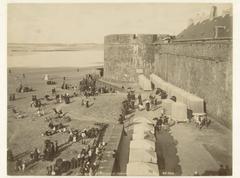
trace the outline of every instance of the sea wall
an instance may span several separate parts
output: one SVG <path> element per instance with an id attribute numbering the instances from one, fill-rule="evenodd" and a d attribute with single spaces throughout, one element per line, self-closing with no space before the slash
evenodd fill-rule
<path id="1" fill-rule="evenodd" d="M 153 72 L 165 80 L 175 85 L 204 99 L 206 103 L 206 108 L 208 115 L 216 119 L 231 128 L 232 114 L 232 44 L 232 40 L 208 40 L 206 41 L 190 41 L 174 42 L 170 44 L 166 44 L 156 45 L 155 47 L 153 64 L 151 68 Z"/>

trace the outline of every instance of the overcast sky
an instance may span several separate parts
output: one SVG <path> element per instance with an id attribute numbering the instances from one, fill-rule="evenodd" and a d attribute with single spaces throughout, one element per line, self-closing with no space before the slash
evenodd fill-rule
<path id="1" fill-rule="evenodd" d="M 103 43 L 104 35 L 120 33 L 142 33 L 171 34 L 176 35 L 186 28 L 189 19 L 195 17 L 197 13 L 202 12 L 209 16 L 211 6 L 216 5 L 218 8 L 218 14 L 220 14 L 222 10 L 230 7 L 230 4 L 202 4 L 197 3 L 193 4 L 165 4 L 161 3 L 149 4 L 128 4 L 124 3 L 118 4 L 115 3 L 109 4 L 31 4 L 19 4 L 8 4 L 8 42 L 23 43 L 87 43 L 92 42 L 99 43 Z"/>

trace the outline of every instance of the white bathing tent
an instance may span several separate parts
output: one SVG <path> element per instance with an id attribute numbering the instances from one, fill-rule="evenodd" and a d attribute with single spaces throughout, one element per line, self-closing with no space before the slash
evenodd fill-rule
<path id="1" fill-rule="evenodd" d="M 136 116 L 138 117 L 134 117 L 133 120 L 134 123 L 141 123 L 152 124 L 153 125 L 154 124 L 153 120 L 149 119 L 146 118 L 146 117 Z"/>
<path id="2" fill-rule="evenodd" d="M 173 102 L 172 107 L 172 119 L 176 120 L 177 122 L 180 121 L 187 121 L 187 105 L 184 104 L 180 102 Z"/>
<path id="3" fill-rule="evenodd" d="M 154 129 L 153 125 L 150 125 L 146 123 L 137 123 L 139 124 L 135 124 L 133 127 L 133 129 L 134 133 L 143 132 L 149 131 L 153 131 Z"/>
<path id="4" fill-rule="evenodd" d="M 141 131 L 137 132 L 136 132 L 132 134 L 132 140 L 138 140 L 147 139 L 155 142 L 156 140 L 155 135 L 154 137 L 154 132 L 149 131 L 143 132 L 139 132 Z"/>
<path id="5" fill-rule="evenodd" d="M 149 140 L 143 139 L 141 140 L 132 140 L 130 143 L 130 149 L 144 149 L 152 151 L 155 151 L 155 142 Z"/>
<path id="6" fill-rule="evenodd" d="M 159 176 L 159 172 L 157 164 L 150 163 L 136 162 L 134 163 L 128 163 L 127 166 L 127 176 Z"/>
<path id="7" fill-rule="evenodd" d="M 168 87 L 169 89 L 168 85 L 170 85 L 165 81 L 156 75 L 155 74 L 151 74 L 150 76 L 150 80 L 155 86 L 155 88 L 160 88 L 165 91 L 168 92 Z"/>
<path id="8" fill-rule="evenodd" d="M 204 113 L 204 101 L 203 99 L 199 97 L 189 93 L 188 95 L 187 102 L 188 108 L 192 110 L 194 114 L 195 113 Z"/>
<path id="9" fill-rule="evenodd" d="M 49 78 L 48 74 L 45 74 L 44 76 L 44 80 L 47 81 L 49 80 Z"/>
<path id="10" fill-rule="evenodd" d="M 175 102 L 170 99 L 163 99 L 162 102 L 162 106 L 164 110 L 166 115 L 171 115 L 172 113 L 172 104 Z"/>
<path id="11" fill-rule="evenodd" d="M 157 164 L 157 157 L 156 152 L 148 150 L 142 149 L 130 149 L 129 156 L 129 163 L 136 162 L 153 163 Z"/>
<path id="12" fill-rule="evenodd" d="M 148 91 L 152 90 L 151 85 L 151 81 L 148 79 L 142 74 L 138 76 L 138 79 L 139 85 L 143 90 Z"/>
<path id="13" fill-rule="evenodd" d="M 161 84 L 163 81 L 161 78 L 154 74 L 151 74 L 150 76 L 150 80 L 155 86 L 155 88 L 161 88 L 162 87 Z"/>
<path id="14" fill-rule="evenodd" d="M 178 102 L 181 102 L 187 105 L 187 108 L 193 111 L 193 113 L 203 113 L 204 111 L 204 100 L 201 98 L 174 85 L 165 81 L 158 76 L 154 74 L 151 74 L 150 76 L 150 80 L 155 86 L 155 88 L 160 88 L 166 91 L 169 97 L 171 96 L 175 96 L 176 97 Z"/>

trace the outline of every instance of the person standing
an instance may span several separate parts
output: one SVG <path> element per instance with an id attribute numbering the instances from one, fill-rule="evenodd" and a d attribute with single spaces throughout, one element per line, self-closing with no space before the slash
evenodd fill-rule
<path id="1" fill-rule="evenodd" d="M 150 102 L 151 101 L 147 100 L 145 105 L 146 111 L 150 111 Z"/>
<path id="2" fill-rule="evenodd" d="M 138 101 L 139 105 L 143 105 L 141 93 L 140 95 L 139 93 L 138 97 Z"/>
<path id="3" fill-rule="evenodd" d="M 59 141 L 55 140 L 55 154 L 57 154 L 59 149 L 58 146 L 58 142 Z"/>
<path id="4" fill-rule="evenodd" d="M 226 171 L 223 166 L 224 165 L 220 165 L 220 167 L 218 171 L 218 175 L 221 176 L 226 176 L 227 175 Z"/>
<path id="5" fill-rule="evenodd" d="M 9 161 L 13 161 L 14 159 L 13 155 L 12 150 L 8 149 L 7 152 L 7 158 Z"/>
<path id="6" fill-rule="evenodd" d="M 33 157 L 34 161 L 38 161 L 39 157 L 39 153 L 37 148 L 35 148 L 33 155 Z"/>

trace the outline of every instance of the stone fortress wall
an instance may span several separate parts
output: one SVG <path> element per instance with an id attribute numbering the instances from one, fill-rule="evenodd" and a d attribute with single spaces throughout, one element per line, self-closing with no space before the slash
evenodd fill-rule
<path id="1" fill-rule="evenodd" d="M 153 51 L 154 49 L 153 43 L 157 36 L 155 35 L 143 35 L 125 34 L 120 35 L 110 35 L 105 37 L 104 42 L 104 78 L 109 81 L 116 82 L 134 82 L 137 80 L 137 76 L 136 69 L 150 68 L 146 66 L 148 66 L 153 59 L 154 55 Z"/>
<path id="2" fill-rule="evenodd" d="M 211 40 L 209 41 L 202 41 L 182 42 L 155 46 L 155 57 L 152 71 L 163 79 L 174 85 L 179 87 L 204 99 L 206 103 L 206 111 L 208 115 L 216 119 L 225 125 L 231 128 L 232 108 L 232 40 Z"/>
<path id="3" fill-rule="evenodd" d="M 105 37 L 104 52 L 104 79 L 113 82 L 137 82 L 138 70 L 143 70 L 143 72 L 147 77 L 152 73 L 158 74 L 158 76 L 172 84 L 198 96 L 204 99 L 206 103 L 206 110 L 208 114 L 228 127 L 231 127 L 232 109 L 232 39 L 219 39 L 197 40 L 175 41 L 166 44 L 162 43 L 157 43 L 158 35 L 154 34 L 139 35 L 131 34 L 120 34 L 118 35 L 110 35 Z"/>

